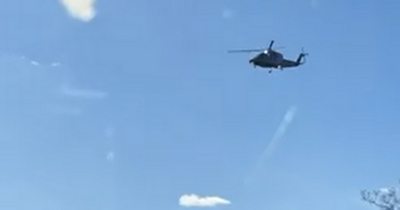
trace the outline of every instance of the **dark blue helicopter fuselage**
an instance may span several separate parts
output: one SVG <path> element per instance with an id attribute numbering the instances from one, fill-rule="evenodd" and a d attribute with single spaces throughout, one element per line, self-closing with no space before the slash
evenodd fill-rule
<path id="1" fill-rule="evenodd" d="M 259 54 L 250 60 L 249 63 L 253 63 L 253 64 L 261 67 L 270 68 L 279 67 L 283 60 L 284 60 L 282 54 L 276 52 L 271 50 L 270 52 L 264 52 Z"/>

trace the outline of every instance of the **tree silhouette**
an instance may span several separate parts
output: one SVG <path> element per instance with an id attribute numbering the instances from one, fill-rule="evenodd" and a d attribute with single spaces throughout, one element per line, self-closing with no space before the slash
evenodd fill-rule
<path id="1" fill-rule="evenodd" d="M 383 210 L 400 210 L 400 191 L 398 188 L 392 187 L 388 187 L 390 188 L 385 188 L 374 190 L 362 190 L 361 192 L 361 196 L 363 200 Z"/>

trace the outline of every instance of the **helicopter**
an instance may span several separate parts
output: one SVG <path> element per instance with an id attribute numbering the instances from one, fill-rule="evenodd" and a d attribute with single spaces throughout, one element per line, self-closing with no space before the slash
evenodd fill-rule
<path id="1" fill-rule="evenodd" d="M 274 41 L 273 39 L 270 43 L 269 47 L 266 49 L 261 49 L 239 50 L 229 50 L 228 53 L 249 52 L 262 52 L 248 61 L 251 65 L 252 63 L 255 69 L 258 66 L 264 68 L 270 68 L 269 73 L 271 73 L 273 69 L 278 69 L 282 70 L 285 68 L 296 67 L 305 63 L 305 58 L 308 54 L 309 53 L 304 53 L 303 47 L 301 52 L 296 60 L 293 60 L 285 59 L 281 53 L 273 49 L 272 50 L 273 43 L 274 45 Z"/>

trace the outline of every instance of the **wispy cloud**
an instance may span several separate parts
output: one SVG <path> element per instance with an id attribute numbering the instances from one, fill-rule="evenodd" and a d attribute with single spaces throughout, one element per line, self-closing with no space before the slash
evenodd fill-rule
<path id="1" fill-rule="evenodd" d="M 245 184 L 249 184 L 252 182 L 253 178 L 258 172 L 264 163 L 273 153 L 277 144 L 281 139 L 282 137 L 286 132 L 287 128 L 293 120 L 297 110 L 296 106 L 291 106 L 286 112 L 282 121 L 270 142 L 268 144 L 263 152 L 259 158 L 258 161 L 255 166 L 254 171 L 253 171 L 247 176 L 245 180 Z"/>
<path id="2" fill-rule="evenodd" d="M 185 194 L 180 197 L 179 202 L 180 205 L 186 207 L 213 207 L 219 205 L 227 205 L 232 203 L 228 200 L 220 197 L 214 196 L 209 196 L 201 197 L 195 194 Z"/>
<path id="3" fill-rule="evenodd" d="M 61 64 L 57 62 L 54 62 L 50 64 L 52 67 L 57 67 L 61 65 Z"/>
<path id="4" fill-rule="evenodd" d="M 310 0 L 310 3 L 311 7 L 315 9 L 315 8 L 319 7 L 320 2 L 318 1 L 320 0 Z"/>
<path id="5" fill-rule="evenodd" d="M 65 85 L 64 84 L 61 88 L 61 90 L 62 94 L 69 97 L 73 97 L 89 99 L 102 99 L 108 96 L 109 95 L 105 92 L 92 90 L 86 90 L 73 88 Z"/>
<path id="6" fill-rule="evenodd" d="M 115 134 L 115 129 L 112 127 L 107 127 L 105 131 L 105 135 L 107 139 L 107 146 L 109 150 L 106 157 L 107 161 L 112 162 L 114 160 L 115 154 L 115 153 L 112 148 L 113 148 L 114 138 L 113 138 Z"/>
<path id="7" fill-rule="evenodd" d="M 111 151 L 107 153 L 106 159 L 111 162 L 112 160 L 113 162 L 114 158 L 115 155 L 113 151 Z"/>
<path id="8" fill-rule="evenodd" d="M 29 61 L 30 64 L 36 66 L 47 66 L 48 64 L 44 64 L 35 60 L 29 60 L 24 56 L 20 56 L 20 59 L 25 61 Z M 50 62 L 50 66 L 53 67 L 57 67 L 61 65 L 59 62 L 52 62 L 51 64 Z"/>
<path id="9" fill-rule="evenodd" d="M 32 61 L 34 60 L 30 61 L 31 64 L 37 66 L 41 65 L 36 61 Z"/>
<path id="10" fill-rule="evenodd" d="M 231 9 L 225 9 L 222 11 L 222 15 L 224 19 L 229 19 L 233 18 L 234 15 L 234 11 Z"/>
<path id="11" fill-rule="evenodd" d="M 105 134 L 107 138 L 112 138 L 114 136 L 115 130 L 114 128 L 110 127 L 109 127 L 105 130 Z"/>
<path id="12" fill-rule="evenodd" d="M 73 18 L 86 22 L 90 21 L 95 17 L 96 13 L 95 6 L 96 0 L 61 0 L 62 5 L 66 8 L 67 11 Z"/>

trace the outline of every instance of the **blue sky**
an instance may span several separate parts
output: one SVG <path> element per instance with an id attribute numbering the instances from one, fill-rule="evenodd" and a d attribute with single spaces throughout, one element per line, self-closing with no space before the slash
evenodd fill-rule
<path id="1" fill-rule="evenodd" d="M 397 1 L 349 0 L 284 0 L 280 1 L 196 0 L 153 1 L 131 0 L 96 1 L 92 8 L 95 13 L 74 9 L 87 15 L 75 16 L 60 1 L 47 1 L 39 4 L 34 1 L 4 0 L 0 8 L 0 82 L 1 86 L 0 151 L 0 208 L 5 209 L 73 209 L 77 210 L 140 209 L 156 209 L 173 210 L 191 208 L 179 204 L 179 198 L 184 195 L 213 196 L 230 202 L 212 208 L 229 210 L 256 209 L 293 210 L 306 208 L 317 209 L 374 209 L 360 201 L 359 191 L 393 184 L 398 180 L 399 114 L 398 53 L 400 29 L 395 25 L 400 17 Z M 272 38 L 276 46 L 285 46 L 282 52 L 289 58 L 296 58 L 302 46 L 310 55 L 305 66 L 269 73 L 249 65 L 248 59 L 255 54 L 226 54 L 228 49 L 267 47 Z"/>

